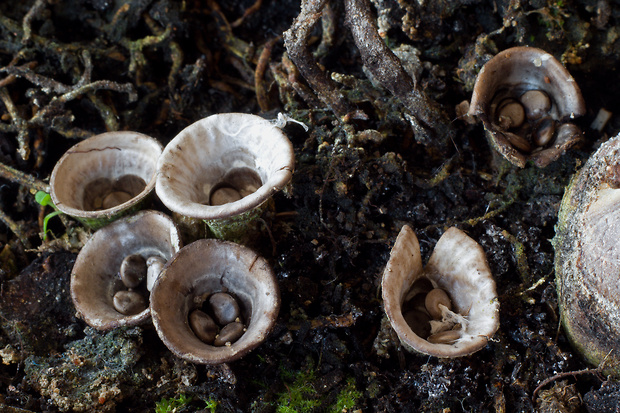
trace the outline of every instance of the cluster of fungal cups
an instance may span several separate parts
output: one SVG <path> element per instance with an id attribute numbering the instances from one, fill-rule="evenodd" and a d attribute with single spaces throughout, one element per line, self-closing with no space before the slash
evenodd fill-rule
<path id="1" fill-rule="evenodd" d="M 204 299 L 204 295 L 195 297 L 195 301 L 198 307 L 189 313 L 189 324 L 192 330 L 199 339 L 205 343 L 218 347 L 225 345 L 230 346 L 240 338 L 244 333 L 246 329 L 242 318 L 241 309 L 238 301 L 233 295 L 226 292 L 215 292 Z"/>
<path id="2" fill-rule="evenodd" d="M 267 262 L 245 247 L 221 240 L 199 240 L 182 248 L 179 227 L 186 223 L 198 227 L 208 225 L 215 237 L 229 239 L 248 232 L 250 220 L 260 215 L 272 195 L 290 182 L 294 166 L 294 156 L 291 143 L 281 130 L 265 119 L 252 115 L 230 113 L 210 116 L 191 125 L 174 138 L 165 149 L 153 138 L 134 132 L 112 132 L 94 136 L 75 145 L 59 161 L 52 174 L 50 185 L 52 198 L 59 210 L 80 220 L 92 229 L 97 230 L 81 250 L 71 274 L 71 295 L 79 315 L 92 327 L 102 330 L 146 323 L 150 316 L 161 339 L 178 356 L 197 363 L 217 364 L 241 357 L 264 340 L 275 322 L 279 309 L 279 292 L 275 278 Z M 144 211 L 133 214 L 156 188 L 159 198 L 173 213 L 174 220 L 160 212 Z"/>

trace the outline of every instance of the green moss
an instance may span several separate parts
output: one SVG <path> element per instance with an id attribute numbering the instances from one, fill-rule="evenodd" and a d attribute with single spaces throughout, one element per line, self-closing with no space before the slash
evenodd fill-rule
<path id="1" fill-rule="evenodd" d="M 218 405 L 219 405 L 219 401 L 209 398 L 208 400 L 205 400 L 205 409 L 208 409 L 210 413 L 215 413 Z"/>
<path id="2" fill-rule="evenodd" d="M 164 398 L 160 401 L 156 403 L 155 409 L 155 413 L 172 413 L 188 404 L 193 399 L 190 397 L 188 397 L 183 394 L 181 394 L 175 398 Z M 210 411 L 214 413 L 214 409 Z"/>
<path id="3" fill-rule="evenodd" d="M 315 370 L 311 367 L 308 369 L 299 371 L 294 374 L 282 369 L 282 378 L 286 381 L 293 380 L 286 387 L 286 391 L 278 394 L 277 405 L 277 413 L 296 413 L 311 412 L 321 404 L 321 400 L 315 398 L 316 391 L 311 384 L 315 377 Z"/>
<path id="4" fill-rule="evenodd" d="M 334 413 L 338 413 L 347 412 L 355 406 L 358 400 L 362 397 L 362 393 L 356 388 L 355 381 L 353 378 L 349 378 L 344 388 L 340 392 L 334 405 L 330 407 L 330 411 Z"/>

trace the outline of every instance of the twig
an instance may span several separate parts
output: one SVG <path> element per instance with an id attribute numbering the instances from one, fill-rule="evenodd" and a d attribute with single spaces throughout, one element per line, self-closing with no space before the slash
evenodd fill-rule
<path id="1" fill-rule="evenodd" d="M 49 185 L 37 179 L 32 176 L 6 165 L 0 162 L 0 177 L 4 178 L 10 181 L 15 182 L 21 185 L 29 188 L 34 190 L 48 192 L 48 194 L 50 190 Z"/>
<path id="2" fill-rule="evenodd" d="M 239 27 L 243 22 L 245 18 L 246 18 L 259 10 L 262 4 L 262 0 L 256 0 L 255 3 L 244 11 L 243 15 L 229 25 L 233 28 Z"/>
<path id="3" fill-rule="evenodd" d="M 6 88 L 2 87 L 0 90 L 0 99 L 4 104 L 11 118 L 11 122 L 17 132 L 18 150 L 19 155 L 23 160 L 27 160 L 30 154 L 30 150 L 28 142 L 28 134 L 26 122 L 19 114 Z"/>
<path id="4" fill-rule="evenodd" d="M 300 81 L 299 70 L 285 52 L 282 57 L 282 67 L 286 74 L 286 81 L 289 83 L 284 83 L 280 85 L 281 89 L 290 87 L 309 105 L 313 107 L 320 107 L 321 102 L 310 88 Z"/>
<path id="5" fill-rule="evenodd" d="M 576 377 L 578 375 L 588 374 L 592 374 L 596 375 L 599 379 L 603 380 L 600 376 L 604 367 L 605 363 L 609 356 L 613 352 L 612 348 L 598 366 L 595 368 L 582 369 L 582 370 L 566 372 L 559 373 L 542 381 L 536 388 L 533 393 L 532 398 L 532 402 L 535 403 L 536 397 L 540 389 L 550 383 L 556 380 L 564 378 L 570 376 Z"/>
<path id="6" fill-rule="evenodd" d="M 307 41 L 314 26 L 322 16 L 322 10 L 327 0 L 303 0 L 301 6 L 301 11 L 289 29 L 283 33 L 285 45 L 289 57 L 295 64 L 303 76 L 320 99 L 324 103 L 340 118 L 353 111 L 353 107 L 347 101 L 337 85 L 318 64 L 308 47 Z"/>
<path id="7" fill-rule="evenodd" d="M 44 125 L 45 119 L 48 115 L 53 116 L 58 109 L 67 102 L 73 100 L 82 95 L 101 89 L 110 90 L 127 93 L 130 102 L 137 100 L 137 93 L 132 84 L 131 83 L 121 84 L 107 80 L 99 80 L 76 88 L 58 97 L 54 97 L 47 106 L 46 106 L 41 110 L 32 118 L 28 122 L 29 124 L 36 125 Z"/>
<path id="8" fill-rule="evenodd" d="M 215 0 L 207 0 L 207 4 L 211 11 L 211 14 L 216 21 L 217 27 L 227 50 L 245 61 L 253 59 L 254 50 L 251 44 L 249 44 L 235 36 L 232 32 L 231 26 Z"/>
<path id="9" fill-rule="evenodd" d="M 34 72 L 32 63 L 20 66 L 8 66 L 0 69 L 0 71 L 7 73 L 11 76 L 23 78 L 40 87 L 45 94 L 56 93 L 58 94 L 70 92 L 71 86 L 62 83 Z"/>
<path id="10" fill-rule="evenodd" d="M 168 47 L 170 51 L 170 57 L 172 61 L 172 65 L 168 77 L 168 85 L 170 90 L 173 91 L 176 83 L 176 76 L 181 68 L 184 56 L 183 52 L 180 46 L 177 42 L 170 40 L 168 43 Z M 145 21 L 153 33 L 158 36 L 162 35 L 169 31 L 169 26 L 165 30 L 158 26 L 154 19 L 146 14 L 144 16 Z M 170 38 L 170 33 L 166 36 Z"/>
<path id="11" fill-rule="evenodd" d="M 31 25 L 34 18 L 38 16 L 42 11 L 45 5 L 46 0 L 36 0 L 34 4 L 26 14 L 23 19 L 22 23 L 22 27 L 24 35 L 22 39 L 22 44 L 25 44 L 29 42 L 32 35 L 32 30 Z"/>
<path id="12" fill-rule="evenodd" d="M 122 45 L 129 50 L 130 54 L 129 72 L 138 74 L 140 69 L 146 64 L 146 59 L 143 54 L 142 51 L 145 47 L 157 45 L 168 39 L 171 34 L 172 30 L 171 26 L 168 26 L 164 31 L 157 35 L 151 36 L 147 36 L 141 39 L 133 41 L 124 38 L 120 43 Z"/>
<path id="13" fill-rule="evenodd" d="M 345 0 L 346 18 L 345 22 L 350 29 L 365 66 L 379 82 L 403 103 L 411 113 L 408 117 L 416 134 L 416 139 L 423 143 L 428 144 L 434 141 L 443 146 L 454 133 L 449 119 L 439 106 L 424 93 L 404 69 L 400 61 L 389 48 L 379 34 L 377 24 L 370 10 L 370 2 L 366 0 Z"/>

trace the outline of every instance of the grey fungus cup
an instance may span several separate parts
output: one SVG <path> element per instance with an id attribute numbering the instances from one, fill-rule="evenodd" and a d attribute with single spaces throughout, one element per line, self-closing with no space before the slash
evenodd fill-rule
<path id="1" fill-rule="evenodd" d="M 121 274 L 128 257 L 141 256 L 145 264 L 150 257 L 157 257 L 162 260 L 169 260 L 181 247 L 181 239 L 174 222 L 167 216 L 161 212 L 145 210 L 131 216 L 122 218 L 95 232 L 79 253 L 71 273 L 71 295 L 78 314 L 91 326 L 100 330 L 108 330 L 123 326 L 132 326 L 142 324 L 149 320 L 150 312 L 148 307 L 149 291 L 147 287 L 147 280 L 143 279 L 137 284 L 127 283 Z M 134 311 L 140 303 L 136 303 L 132 296 L 136 297 L 136 293 L 144 303 L 144 307 Z"/>
<path id="2" fill-rule="evenodd" d="M 562 64 L 550 54 L 540 49 L 529 47 L 513 47 L 499 53 L 484 65 L 477 77 L 473 92 L 468 114 L 481 120 L 484 126 L 487 138 L 495 150 L 514 165 L 524 167 L 529 160 L 539 167 L 545 167 L 554 161 L 583 137 L 581 130 L 571 120 L 585 114 L 585 104 L 579 88 L 574 79 Z"/>
<path id="3" fill-rule="evenodd" d="M 280 306 L 280 294 L 275 274 L 266 260 L 247 247 L 227 241 L 215 239 L 201 239 L 185 246 L 167 263 L 153 288 L 151 296 L 151 312 L 154 325 L 162 341 L 175 355 L 193 363 L 206 364 L 219 364 L 235 360 L 243 356 L 256 347 L 266 338 L 276 322 Z M 209 344 L 199 337 L 190 325 L 190 314 L 202 306 L 206 298 L 221 292 L 233 295 L 238 303 L 244 328 L 241 336 L 222 345 Z"/>
<path id="4" fill-rule="evenodd" d="M 156 193 L 161 200 L 173 213 L 176 220 L 185 226 L 196 226 L 197 222 L 205 221 L 216 238 L 238 241 L 243 237 L 253 219 L 260 215 L 264 206 L 274 193 L 283 189 L 291 180 L 295 162 L 293 147 L 286 135 L 269 121 L 255 115 L 238 113 L 226 113 L 209 116 L 192 124 L 180 132 L 165 148 L 159 160 Z"/>
<path id="5" fill-rule="evenodd" d="M 80 142 L 69 149 L 56 164 L 50 178 L 50 194 L 55 205 L 60 211 L 77 219 L 92 229 L 98 229 L 119 218 L 138 210 L 155 189 L 157 162 L 162 151 L 162 145 L 154 138 L 137 132 L 117 131 L 96 135 Z"/>
<path id="6" fill-rule="evenodd" d="M 403 347 L 409 351 L 444 358 L 453 358 L 471 354 L 483 348 L 499 327 L 499 306 L 495 284 L 482 249 L 476 242 L 459 229 L 453 227 L 448 229 L 438 241 L 427 264 L 424 268 L 418 241 L 412 229 L 406 224 L 401 230 L 390 253 L 390 257 L 383 274 L 381 286 L 385 312 Z M 435 310 L 439 312 L 433 316 Z"/>

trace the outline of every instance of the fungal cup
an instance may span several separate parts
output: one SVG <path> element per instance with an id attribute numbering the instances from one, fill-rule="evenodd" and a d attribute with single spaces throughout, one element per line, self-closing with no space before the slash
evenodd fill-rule
<path id="1" fill-rule="evenodd" d="M 71 273 L 71 294 L 75 307 L 82 318 L 91 326 L 100 330 L 109 330 L 117 327 L 138 325 L 147 321 L 150 315 L 148 304 L 149 291 L 147 285 L 147 280 L 141 279 L 136 282 L 124 280 L 123 274 L 124 268 L 133 257 L 141 257 L 141 262 L 146 266 L 143 271 L 148 272 L 147 262 L 152 256 L 167 262 L 181 247 L 180 236 L 172 219 L 160 212 L 145 210 L 131 216 L 122 218 L 94 233 L 79 253 Z"/>
<path id="2" fill-rule="evenodd" d="M 529 160 L 539 167 L 547 166 L 582 138 L 582 132 L 571 120 L 585 113 L 585 104 L 577 84 L 566 68 L 549 53 L 533 47 L 514 47 L 501 52 L 484 65 L 477 77 L 468 114 L 479 118 L 483 123 L 489 142 L 501 155 L 515 165 L 523 168 Z"/>
<path id="3" fill-rule="evenodd" d="M 275 276 L 268 262 L 250 249 L 241 245 L 226 241 L 214 239 L 201 239 L 182 248 L 167 264 L 153 287 L 151 298 L 151 311 L 155 327 L 161 339 L 174 354 L 191 362 L 205 364 L 217 364 L 231 361 L 240 358 L 256 347 L 265 339 L 275 323 L 279 312 L 280 300 L 279 290 Z M 238 303 L 240 318 L 245 327 L 240 337 L 220 345 L 208 344 L 193 331 L 194 320 L 190 320 L 190 314 L 201 308 L 205 299 L 223 292 L 234 297 Z M 224 332 L 223 327 L 219 334 Z"/>
<path id="4" fill-rule="evenodd" d="M 139 210 L 155 188 L 157 161 L 162 151 L 162 146 L 156 139 L 136 132 L 118 131 L 99 134 L 80 142 L 69 149 L 56 164 L 50 179 L 50 194 L 55 205 L 60 211 L 77 219 L 90 228 L 97 229 L 123 216 Z"/>
<path id="5" fill-rule="evenodd" d="M 385 312 L 393 328 L 406 350 L 444 358 L 458 357 L 473 353 L 483 348 L 499 327 L 499 305 L 494 281 L 487 264 L 484 252 L 480 246 L 463 232 L 454 227 L 447 230 L 437 243 L 427 265 L 423 268 L 418 240 L 412 229 L 406 224 L 401 230 L 390 253 L 390 257 L 383 274 L 381 286 Z"/>
<path id="6" fill-rule="evenodd" d="M 272 195 L 283 188 L 290 182 L 294 168 L 294 154 L 292 146 L 285 134 L 270 122 L 255 115 L 235 113 L 213 115 L 198 121 L 184 129 L 166 146 L 158 163 L 157 194 L 164 204 L 175 214 L 175 218 L 186 228 L 196 226 L 196 222 L 205 221 L 212 234 L 217 238 L 240 241 L 255 223 L 254 219 L 261 215 Z"/>
<path id="7" fill-rule="evenodd" d="M 588 160 L 584 166 L 572 180 L 566 191 L 561 204 L 554 238 L 556 285 L 562 325 L 573 346 L 593 365 L 598 366 L 604 361 L 606 371 L 620 376 L 620 278 L 620 134 L 602 145 Z"/>

